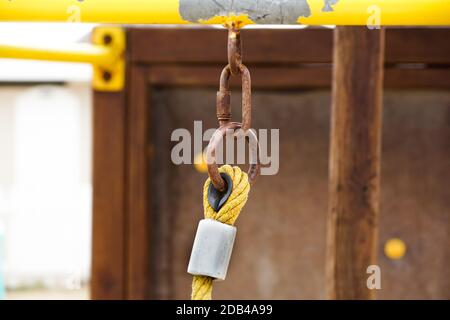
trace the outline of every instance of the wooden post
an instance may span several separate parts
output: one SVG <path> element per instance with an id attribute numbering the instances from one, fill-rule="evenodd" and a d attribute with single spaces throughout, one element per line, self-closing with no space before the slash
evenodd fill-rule
<path id="1" fill-rule="evenodd" d="M 380 145 L 384 51 L 384 30 L 370 30 L 365 27 L 337 27 L 334 34 L 333 95 L 331 132 L 329 202 L 327 245 L 327 285 L 328 297 L 332 299 L 374 299 L 376 290 L 368 290 L 367 280 L 370 275 L 366 271 L 368 266 L 376 263 L 377 230 L 379 205 Z"/>
<path id="2" fill-rule="evenodd" d="M 125 92 L 101 92 L 95 91 L 93 116 L 94 120 L 93 145 L 93 224 L 91 299 L 125 299 L 125 238 L 124 234 L 125 216 L 125 188 L 124 184 L 125 170 Z"/>
<path id="3" fill-rule="evenodd" d="M 129 73 L 127 93 L 127 170 L 126 192 L 127 196 L 126 209 L 126 256 L 126 299 L 141 300 L 148 299 L 150 294 L 150 226 L 148 206 L 149 198 L 148 186 L 149 182 L 148 161 L 148 105 L 147 94 L 148 90 L 147 75 L 147 69 L 142 66 L 128 64 Z"/>

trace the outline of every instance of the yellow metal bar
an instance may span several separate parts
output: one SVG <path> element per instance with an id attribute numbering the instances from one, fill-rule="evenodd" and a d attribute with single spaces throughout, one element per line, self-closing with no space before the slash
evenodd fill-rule
<path id="1" fill-rule="evenodd" d="M 99 45 L 83 44 L 79 44 L 71 47 L 65 46 L 62 48 L 36 47 L 14 46 L 15 45 L 0 44 L 0 58 L 28 59 L 39 60 L 74 62 L 87 63 L 104 67 L 111 66 L 118 58 L 117 52 L 111 48 Z"/>
<path id="2" fill-rule="evenodd" d="M 124 59 L 125 41 L 124 31 L 120 27 L 110 26 L 102 26 L 94 29 L 92 37 L 93 44 L 78 44 L 70 46 L 65 45 L 61 47 L 29 47 L 4 44 L 0 44 L 0 58 L 5 58 L 24 59 L 54 61 L 88 63 L 93 65 L 93 85 L 94 89 L 102 91 L 118 91 L 122 89 L 124 85 L 125 65 Z"/>
<path id="3" fill-rule="evenodd" d="M 368 25 L 372 24 L 391 25 L 450 25 L 450 0 L 287 0 L 283 1 L 267 0 L 259 0 L 257 6 L 255 0 L 237 0 L 233 1 L 217 0 L 213 1 L 199 0 L 90 0 L 86 1 L 66 0 L 0 0 L 0 21 L 57 21 L 133 24 L 177 24 L 194 23 L 213 24 L 222 23 L 231 18 L 246 24 L 252 23 L 265 24 L 280 23 L 284 24 L 335 25 Z"/>

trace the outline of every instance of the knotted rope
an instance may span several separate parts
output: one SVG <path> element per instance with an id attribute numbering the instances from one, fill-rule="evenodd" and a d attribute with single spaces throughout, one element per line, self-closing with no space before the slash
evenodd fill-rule
<path id="1" fill-rule="evenodd" d="M 209 178 L 205 182 L 203 190 L 203 196 L 204 214 L 205 218 L 214 219 L 226 224 L 233 225 L 234 224 L 247 200 L 250 189 L 247 173 L 242 172 L 240 168 L 236 166 L 225 165 L 219 168 L 219 172 L 228 174 L 231 178 L 233 182 L 233 186 L 232 191 L 228 199 L 222 207 L 216 213 L 210 205 L 207 197 L 208 193 L 208 189 L 211 182 Z M 212 288 L 213 278 L 206 276 L 193 276 L 191 300 L 211 300 L 212 296 Z"/>

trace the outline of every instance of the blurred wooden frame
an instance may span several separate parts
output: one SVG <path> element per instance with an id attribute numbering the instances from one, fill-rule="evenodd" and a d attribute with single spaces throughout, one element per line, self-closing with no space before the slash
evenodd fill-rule
<path id="1" fill-rule="evenodd" d="M 120 92 L 94 92 L 94 151 L 93 174 L 93 232 L 91 298 L 96 299 L 147 299 L 151 291 L 150 272 L 151 232 L 149 204 L 152 200 L 148 190 L 151 177 L 148 167 L 148 154 L 155 151 L 148 149 L 150 95 L 154 86 L 206 86 L 217 87 L 220 71 L 226 62 L 226 30 L 198 27 L 174 29 L 170 28 L 139 28 L 133 27 L 126 30 L 126 88 Z M 333 44 L 333 30 L 322 28 L 302 29 L 251 29 L 243 31 L 243 60 L 252 72 L 252 84 L 254 88 L 289 89 L 330 88 Z M 393 28 L 386 30 L 385 73 L 384 88 L 450 89 L 450 29 L 432 28 Z"/>

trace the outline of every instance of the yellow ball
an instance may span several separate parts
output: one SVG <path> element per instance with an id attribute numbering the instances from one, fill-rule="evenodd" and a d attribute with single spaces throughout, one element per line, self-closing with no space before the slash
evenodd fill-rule
<path id="1" fill-rule="evenodd" d="M 194 159 L 194 166 L 197 171 L 201 173 L 206 173 L 207 171 L 207 164 L 206 159 L 204 155 L 204 153 L 200 153 L 196 155 Z"/>
<path id="2" fill-rule="evenodd" d="M 396 260 L 400 259 L 405 255 L 406 251 L 406 245 L 403 240 L 396 238 L 392 238 L 385 242 L 384 250 L 385 254 L 388 258 L 392 260 Z"/>

